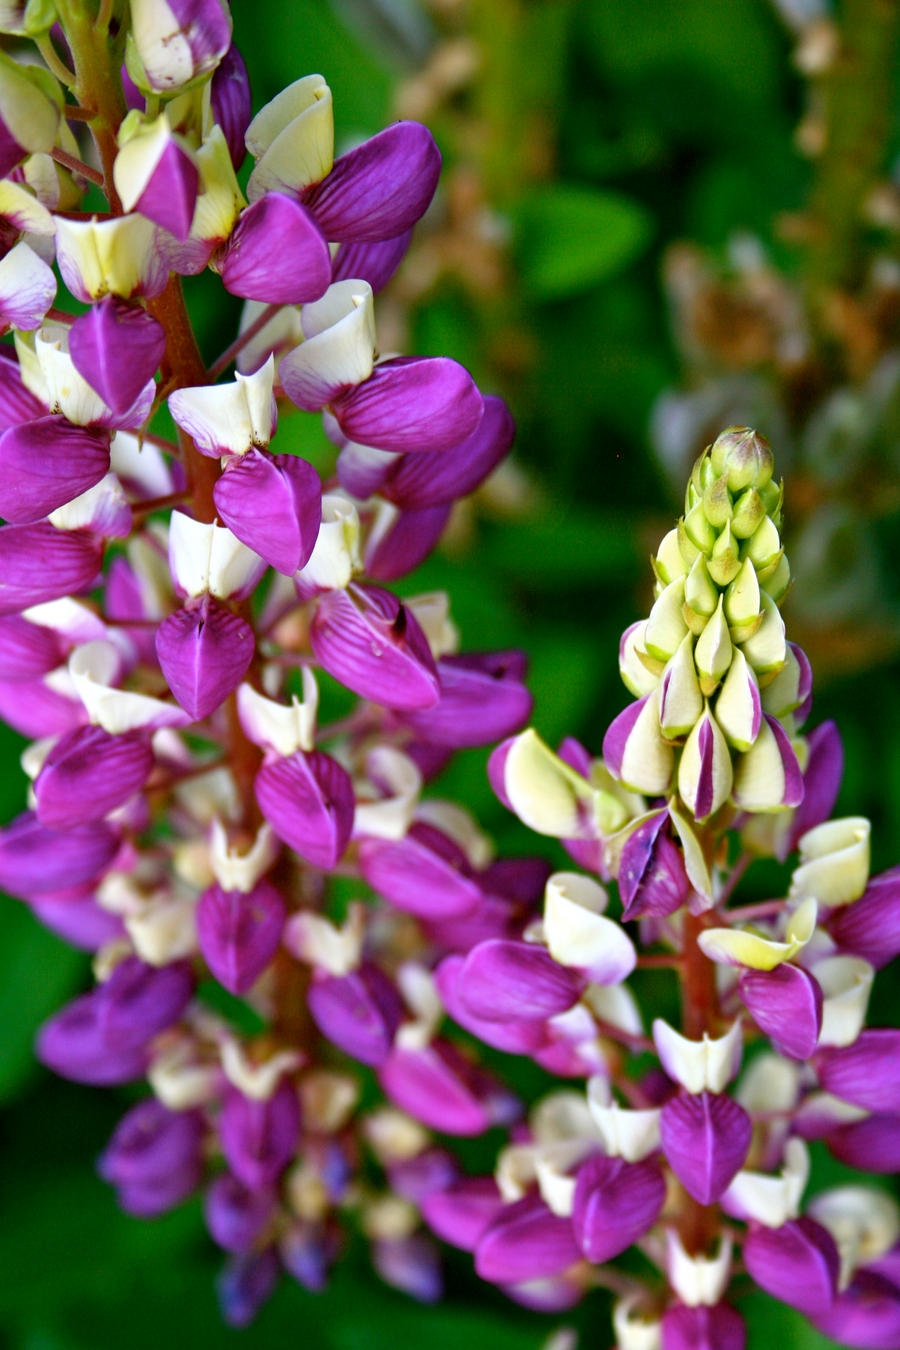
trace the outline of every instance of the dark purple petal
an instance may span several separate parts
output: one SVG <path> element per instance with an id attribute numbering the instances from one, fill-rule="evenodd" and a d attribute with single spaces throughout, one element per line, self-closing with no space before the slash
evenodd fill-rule
<path id="1" fill-rule="evenodd" d="M 123 415 L 135 403 L 147 384 L 153 377 L 165 351 L 166 338 L 162 326 L 141 306 L 127 303 L 112 295 L 107 295 L 75 320 L 69 330 L 69 349 L 74 367 L 114 413 Z"/>
<path id="2" fill-rule="evenodd" d="M 646 703 L 648 695 L 629 704 L 610 724 L 604 736 L 602 748 L 602 757 L 613 776 L 619 778 L 629 737 Z"/>
<path id="3" fill-rule="evenodd" d="M 0 436 L 0 516 L 15 525 L 28 525 L 39 520 L 95 485 L 109 470 L 110 433 L 102 428 L 75 426 L 57 413 L 7 428 Z"/>
<path id="4" fill-rule="evenodd" d="M 164 1212 L 185 1198 L 196 1188 L 202 1173 L 201 1143 L 204 1131 L 202 1118 L 197 1111 L 174 1112 L 152 1097 L 133 1107 L 120 1122 L 98 1162 L 98 1170 L 103 1178 L 118 1189 L 120 1202 L 128 1212 L 149 1216 Z"/>
<path id="5" fill-rule="evenodd" d="M 286 913 L 285 904 L 279 892 L 268 882 L 260 880 L 249 893 L 223 890 L 218 884 L 208 888 L 199 899 L 196 914 L 197 932 L 200 948 L 211 972 L 220 983 L 233 994 L 241 994 L 251 987 L 268 965 L 279 946 Z"/>
<path id="6" fill-rule="evenodd" d="M 331 280 L 331 259 L 326 241 L 309 212 L 294 199 L 282 193 L 268 192 L 244 210 L 228 242 L 216 258 L 215 266 L 227 291 L 236 296 L 266 303 L 297 304 L 314 301 L 324 294 Z"/>
<path id="7" fill-rule="evenodd" d="M 265 1189 L 248 1188 L 234 1176 L 226 1172 L 215 1179 L 207 1191 L 204 1200 L 204 1214 L 209 1232 L 218 1246 L 231 1253 L 242 1253 L 251 1250 L 264 1230 L 274 1210 L 275 1196 Z"/>
<path id="8" fill-rule="evenodd" d="M 324 180 L 304 190 L 301 198 L 313 213 L 326 239 L 344 242 L 380 241 L 394 239 L 417 222 L 431 202 L 440 175 L 441 157 L 431 133 L 419 123 L 402 121 L 393 124 L 336 160 L 331 171 Z"/>
<path id="9" fill-rule="evenodd" d="M 866 1029 L 850 1046 L 824 1049 L 817 1058 L 817 1072 L 823 1088 L 841 1099 L 869 1110 L 883 1112 L 900 1112 L 900 1030 L 890 1028 Z"/>
<path id="10" fill-rule="evenodd" d="M 244 137 L 252 116 L 252 105 L 250 84 L 245 62 L 233 42 L 214 72 L 210 84 L 210 103 L 213 120 L 222 128 L 234 170 L 239 169 L 246 155 Z"/>
<path id="11" fill-rule="evenodd" d="M 739 980 L 739 991 L 744 1003 L 757 1025 L 770 1039 L 775 1049 L 788 1058 L 805 1061 L 813 1054 L 821 1031 L 823 1002 L 822 990 L 813 976 L 799 967 L 784 963 L 769 971 L 743 970 Z"/>
<path id="12" fill-rule="evenodd" d="M 383 1063 L 389 1053 L 395 1032 L 403 1018 L 405 1010 L 399 995 L 388 977 L 374 964 L 366 963 L 357 970 L 341 976 L 327 975 L 317 972 L 308 988 L 307 1001 L 311 1015 L 322 1034 L 352 1057 L 365 1064 L 376 1065 Z"/>
<path id="13" fill-rule="evenodd" d="M 862 1269 L 856 1272 L 849 1284 L 836 1298 L 827 1312 L 810 1312 L 810 1317 L 816 1327 L 840 1345 L 868 1350 L 896 1350 L 900 1343 L 900 1290 L 888 1279 L 874 1271 Z"/>
<path id="14" fill-rule="evenodd" d="M 822 1314 L 830 1307 L 836 1294 L 840 1263 L 834 1240 L 825 1228 L 810 1218 L 804 1217 L 777 1228 L 767 1228 L 752 1223 L 745 1239 L 743 1251 L 745 1265 L 749 1274 L 760 1287 L 777 1299 L 810 1315 Z"/>
<path id="15" fill-rule="evenodd" d="M 444 959 L 434 972 L 438 990 L 447 1013 L 461 1026 L 487 1044 L 497 1049 L 517 1054 L 531 1054 L 544 1043 L 545 1035 L 543 1024 L 532 1020 L 518 1021 L 514 1019 L 501 1021 L 479 1017 L 468 1009 L 459 994 L 459 978 L 466 959 L 461 955 L 451 955 Z"/>
<path id="16" fill-rule="evenodd" d="M 682 1091 L 664 1104 L 661 1116 L 661 1136 L 663 1151 L 673 1170 L 688 1192 L 701 1204 L 712 1204 L 721 1196 L 745 1161 L 752 1136 L 752 1122 L 743 1107 L 727 1095 L 707 1092 L 692 1094 Z"/>
<path id="17" fill-rule="evenodd" d="M 104 984 L 98 986 L 91 996 L 97 1005 L 97 1022 L 105 1042 L 110 1048 L 128 1050 L 144 1046 L 146 1042 L 178 1021 L 190 1002 L 194 992 L 194 979 L 189 965 L 184 962 L 175 962 L 162 967 L 150 966 L 132 955 L 120 962 Z"/>
<path id="18" fill-rule="evenodd" d="M 9 615 L 31 606 L 64 596 L 80 594 L 94 585 L 100 570 L 101 552 L 97 541 L 86 530 L 61 531 L 46 522 L 31 525 L 8 525 L 0 528 L 0 615 Z"/>
<path id="19" fill-rule="evenodd" d="M 243 455 L 229 460 L 214 489 L 214 501 L 221 520 L 235 536 L 283 574 L 292 575 L 309 560 L 320 528 L 322 488 L 318 473 L 310 463 L 295 455 L 271 456 L 256 448 Z"/>
<path id="20" fill-rule="evenodd" d="M 859 1170 L 881 1174 L 892 1174 L 900 1171 L 900 1113 L 878 1113 L 861 1120 L 841 1125 L 825 1137 L 829 1149 L 838 1160 Z"/>
<path id="21" fill-rule="evenodd" d="M 195 162 L 177 141 L 172 138 L 165 147 L 133 208 L 183 243 L 190 234 L 200 184 L 199 175 Z"/>
<path id="22" fill-rule="evenodd" d="M 521 729 L 527 721 L 532 709 L 532 696 L 522 683 L 522 653 L 514 651 L 443 657 L 437 664 L 441 693 L 438 705 L 424 712 L 406 714 L 403 720 L 424 738 L 435 743 L 460 748 L 490 744 Z"/>
<path id="23" fill-rule="evenodd" d="M 252 661 L 255 649 L 254 631 L 245 620 L 207 595 L 198 602 L 190 603 L 163 621 L 156 634 L 156 652 L 164 675 L 171 691 L 182 708 L 196 721 L 211 715 L 240 684 Z"/>
<path id="24" fill-rule="evenodd" d="M 294 1156 L 300 1125 L 300 1113 L 297 1093 L 291 1081 L 282 1080 L 271 1097 L 263 1101 L 247 1098 L 234 1087 L 227 1092 L 219 1121 L 219 1130 L 224 1155 L 231 1170 L 244 1185 L 253 1190 L 268 1187 L 277 1180 Z"/>
<path id="25" fill-rule="evenodd" d="M 427 452 L 404 456 L 388 467 L 386 479 L 380 489 L 382 495 L 402 509 L 409 510 L 453 501 L 474 491 L 510 450 L 515 434 L 515 423 L 504 401 L 496 396 L 485 396 L 483 417 L 473 432 L 449 451 Z"/>
<path id="26" fill-rule="evenodd" d="M 391 581 L 405 575 L 419 565 L 431 551 L 440 537 L 449 518 L 451 508 L 449 504 L 417 510 L 401 512 L 390 525 L 386 532 L 378 536 L 370 535 L 365 557 L 365 569 L 368 576 L 381 581 Z"/>
<path id="27" fill-rule="evenodd" d="M 374 294 L 379 292 L 388 282 L 397 270 L 408 248 L 412 234 L 411 228 L 392 238 L 372 242 L 342 243 L 332 261 L 332 282 L 347 279 L 361 279 L 368 282 Z"/>
<path id="28" fill-rule="evenodd" d="M 727 1304 L 721 1303 L 712 1306 L 700 1305 L 691 1307 L 677 1303 L 665 1311 L 662 1320 L 662 1350 L 744 1350 L 747 1338 L 746 1327 L 742 1317 Z"/>
<path id="29" fill-rule="evenodd" d="M 363 876 L 370 886 L 398 908 L 425 918 L 443 919 L 472 912 L 481 902 L 483 893 L 479 883 L 470 875 L 463 855 L 454 851 L 447 857 L 440 849 L 441 838 L 437 831 L 422 825 L 414 825 L 403 840 L 396 841 L 367 837 L 360 840 L 358 861 Z"/>
<path id="30" fill-rule="evenodd" d="M 148 738 L 140 732 L 111 735 L 98 726 L 85 726 L 71 731 L 56 743 L 46 758 L 35 782 L 36 814 L 43 825 L 65 829 L 98 820 L 122 804 L 145 783 L 153 768 L 154 758 Z"/>
<path id="31" fill-rule="evenodd" d="M 497 1283 L 510 1283 L 539 1279 L 559 1273 L 581 1258 L 570 1219 L 555 1215 L 537 1196 L 529 1196 L 505 1207 L 484 1232 L 475 1249 L 475 1267 L 481 1278 Z"/>
<path id="32" fill-rule="evenodd" d="M 9 353 L 12 349 L 8 348 L 0 352 L 0 430 L 5 430 L 9 427 L 37 419 L 45 415 L 48 411 L 46 405 L 27 389 L 22 380 L 18 360 Z"/>
<path id="33" fill-rule="evenodd" d="M 804 801 L 805 779 L 787 733 L 780 721 L 766 713 L 765 719 L 773 733 L 782 762 L 784 774 L 784 790 L 780 805 L 786 807 L 797 807 Z"/>
<path id="34" fill-rule="evenodd" d="M 270 1247 L 262 1251 L 245 1253 L 234 1256 L 225 1266 L 218 1277 L 216 1287 L 222 1318 L 229 1326 L 240 1328 L 248 1326 L 276 1288 L 281 1274 L 281 1267 L 275 1251 Z"/>
<path id="35" fill-rule="evenodd" d="M 147 1054 L 141 1046 L 110 1049 L 98 1024 L 97 1002 L 93 994 L 87 994 L 67 1005 L 40 1028 L 35 1049 L 38 1060 L 59 1075 L 73 1081 L 96 1086 L 105 1086 L 128 1082 L 143 1077 L 147 1066 Z"/>
<path id="36" fill-rule="evenodd" d="M 900 868 L 896 867 L 871 879 L 863 895 L 851 904 L 835 909 L 827 919 L 828 930 L 839 947 L 863 958 L 877 969 L 881 969 L 900 953 Z"/>
<path id="37" fill-rule="evenodd" d="M 836 723 L 827 721 L 816 728 L 808 737 L 808 762 L 803 775 L 804 795 L 792 818 L 791 828 L 783 850 L 782 860 L 795 848 L 800 837 L 809 830 L 829 818 L 836 801 L 843 772 L 843 749 Z"/>
<path id="38" fill-rule="evenodd" d="M 453 1156 L 443 1148 L 432 1147 L 410 1158 L 404 1158 L 397 1162 L 387 1163 L 387 1170 L 392 1189 L 398 1194 L 418 1205 L 429 1195 L 435 1192 L 443 1192 L 456 1183 L 460 1175 L 459 1166 Z"/>
<path id="39" fill-rule="evenodd" d="M 444 1041 L 435 1041 L 421 1049 L 394 1048 L 379 1070 L 379 1079 L 386 1094 L 394 1103 L 425 1125 L 439 1132 L 457 1136 L 474 1136 L 483 1133 L 495 1122 L 489 1095 L 493 1085 L 454 1047 Z"/>
<path id="40" fill-rule="evenodd" d="M 317 750 L 309 753 L 298 751 L 291 756 L 275 759 L 263 766 L 255 779 L 255 793 L 261 810 L 280 838 L 313 865 L 327 870 L 334 866 L 343 853 L 352 832 L 355 800 L 352 784 L 346 770 L 331 756 Z"/>
<path id="41" fill-rule="evenodd" d="M 62 637 L 51 629 L 31 622 L 19 616 L 13 615 L 0 618 L 0 682 L 30 681 L 38 678 L 62 663 L 68 648 Z"/>
<path id="42" fill-rule="evenodd" d="M 378 587 L 354 585 L 351 593 L 341 590 L 331 591 L 320 597 L 310 628 L 310 640 L 314 654 L 328 673 L 354 692 L 386 707 L 402 710 L 432 707 L 439 699 L 439 682 L 436 667 L 426 638 L 414 616 L 394 595 Z"/>
<path id="43" fill-rule="evenodd" d="M 668 833 L 669 814 L 666 809 L 652 814 L 630 834 L 621 854 L 618 875 L 618 885 L 623 904 L 623 919 L 634 919 L 645 915 L 665 916 L 674 912 L 685 902 L 690 888 L 681 851 Z"/>
<path id="44" fill-rule="evenodd" d="M 120 847 L 119 835 L 111 826 L 98 822 L 62 831 L 42 825 L 33 813 L 27 811 L 0 831 L 0 890 L 23 899 L 94 881 L 112 860 Z"/>
<path id="45" fill-rule="evenodd" d="M 319 1292 L 326 1287 L 331 1267 L 340 1253 L 342 1242 L 340 1230 L 335 1226 L 296 1222 L 279 1238 L 279 1250 L 284 1267 L 304 1288 L 313 1292 Z"/>
<path id="46" fill-rule="evenodd" d="M 448 452 L 475 431 L 482 417 L 484 401 L 471 376 L 458 362 L 446 357 L 395 357 L 378 364 L 370 377 L 332 400 L 332 410 L 343 433 L 349 440 L 379 449 L 396 452 Z"/>
<path id="47" fill-rule="evenodd" d="M 512 1020 L 541 1022 L 570 1008 L 578 999 L 585 982 L 578 973 L 558 964 L 542 946 L 529 943 L 494 939 L 479 945 L 468 955 L 458 977 L 457 993 L 462 1007 L 478 1017 L 501 1022 Z"/>
<path id="48" fill-rule="evenodd" d="M 572 1222 L 575 1237 L 585 1257 L 594 1264 L 601 1264 L 620 1254 L 646 1233 L 656 1221 L 662 1209 L 666 1192 L 665 1182 L 659 1164 L 647 1159 L 632 1164 L 619 1157 L 607 1157 L 597 1153 L 578 1168 Z"/>

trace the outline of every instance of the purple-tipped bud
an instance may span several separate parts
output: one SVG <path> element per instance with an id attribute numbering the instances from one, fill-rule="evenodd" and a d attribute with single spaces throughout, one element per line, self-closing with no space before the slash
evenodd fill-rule
<path id="1" fill-rule="evenodd" d="M 675 1304 L 664 1313 L 661 1324 L 662 1336 L 662 1350 L 745 1350 L 747 1339 L 746 1327 L 742 1317 L 727 1304 L 719 1303 L 711 1306 L 701 1305 L 689 1307 L 683 1304 Z"/>
<path id="2" fill-rule="evenodd" d="M 159 627 L 156 638 L 156 651 L 165 678 L 178 703 L 195 720 L 202 720 L 216 710 L 241 682 L 253 658 L 255 647 L 254 632 L 247 622 L 208 595 L 169 616 Z"/>
<path id="3" fill-rule="evenodd" d="M 495 1021 L 543 1021 L 569 1009 L 578 1000 L 585 981 L 577 972 L 558 964 L 542 946 L 529 943 L 494 939 L 481 944 L 468 955 L 458 977 L 457 994 L 462 1005 L 476 1016 Z"/>
<path id="4" fill-rule="evenodd" d="M 785 963 L 769 971 L 743 970 L 739 980 L 739 990 L 744 1003 L 756 1023 L 769 1038 L 777 1051 L 788 1058 L 805 1061 L 814 1053 L 822 1025 L 823 1005 L 822 990 L 815 978 L 800 967 Z"/>
<path id="5" fill-rule="evenodd" d="M 214 489 L 214 501 L 220 517 L 236 537 L 284 575 L 292 575 L 309 560 L 320 528 L 322 507 L 322 488 L 318 473 L 310 463 L 295 455 L 272 456 L 252 448 L 247 454 L 229 460 Z"/>
<path id="6" fill-rule="evenodd" d="M 427 1235 L 415 1233 L 407 1237 L 395 1239 L 376 1239 L 372 1249 L 373 1264 L 380 1277 L 388 1284 L 424 1304 L 433 1304 L 442 1297 L 443 1283 L 439 1250 Z"/>
<path id="7" fill-rule="evenodd" d="M 494 1082 L 479 1070 L 451 1044 L 438 1040 L 420 1049 L 395 1048 L 379 1070 L 379 1080 L 388 1097 L 397 1105 L 425 1125 L 442 1133 L 458 1136 L 474 1136 L 483 1133 L 495 1122 L 496 1111 L 490 1096 L 497 1090 Z"/>
<path id="8" fill-rule="evenodd" d="M 487 1228 L 503 1209 L 503 1201 L 493 1177 L 472 1177 L 463 1179 L 445 1189 L 428 1194 L 422 1205 L 422 1213 L 426 1223 L 441 1240 L 467 1251 L 473 1251 Z"/>
<path id="9" fill-rule="evenodd" d="M 202 1173 L 201 1144 L 204 1130 L 202 1118 L 196 1111 L 173 1112 L 154 1099 L 149 1099 L 132 1108 L 120 1122 L 98 1163 L 99 1174 L 117 1189 L 119 1204 L 128 1212 L 145 1218 L 165 1212 L 184 1199 L 196 1188 Z"/>
<path id="10" fill-rule="evenodd" d="M 100 569 L 101 555 L 98 541 L 84 530 L 62 531 L 45 522 L 32 525 L 0 527 L 0 615 L 14 614 L 30 606 L 65 596 L 80 594 L 94 584 Z"/>
<path id="11" fill-rule="evenodd" d="M 429 452 L 404 456 L 389 467 L 386 482 L 381 486 L 380 493 L 404 511 L 453 501 L 474 491 L 510 450 L 515 434 L 515 425 L 506 404 L 495 395 L 484 398 L 484 413 L 475 430 L 449 453 Z"/>
<path id="12" fill-rule="evenodd" d="M 141 306 L 126 303 L 112 295 L 106 295 L 76 320 L 69 329 L 69 351 L 75 368 L 114 413 L 123 415 L 135 403 L 147 384 L 152 379 L 165 351 L 165 333 L 160 324 Z"/>
<path id="13" fill-rule="evenodd" d="M 33 813 L 26 812 L 0 831 L 0 890 L 23 899 L 94 881 L 112 860 L 120 846 L 119 836 L 109 825 L 93 823 L 61 831 L 42 825 Z"/>
<path id="14" fill-rule="evenodd" d="M 581 1258 L 581 1252 L 574 1236 L 572 1222 L 567 1218 L 555 1215 L 539 1197 L 528 1196 L 517 1202 L 504 1207 L 480 1239 L 475 1250 L 475 1267 L 481 1278 L 502 1284 L 541 1279 L 561 1272 Z"/>
<path id="15" fill-rule="evenodd" d="M 150 89 L 163 93 L 171 92 L 214 70 L 231 45 L 232 22 L 228 6 L 221 0 L 168 0 L 161 5 L 155 0 L 131 0 L 131 34 Z"/>
<path id="16" fill-rule="evenodd" d="M 620 1254 L 646 1233 L 656 1221 L 662 1209 L 666 1191 L 663 1175 L 658 1164 L 647 1159 L 632 1164 L 619 1157 L 608 1157 L 598 1154 L 588 1159 L 578 1170 L 572 1221 L 575 1237 L 585 1257 L 594 1264 L 601 1264 Z"/>
<path id="17" fill-rule="evenodd" d="M 603 758 L 611 773 L 632 789 L 658 796 L 669 789 L 674 759 L 672 748 L 664 739 L 659 724 L 657 695 L 647 695 L 629 705 L 615 718 L 606 731 L 603 742 Z"/>
<path id="18" fill-rule="evenodd" d="M 375 241 L 393 239 L 408 229 L 423 215 L 433 197 L 440 171 L 441 157 L 431 134 L 422 124 L 402 121 L 394 124 L 337 159 L 326 178 L 303 191 L 302 200 L 313 213 L 326 239 L 346 242 Z"/>
<path id="19" fill-rule="evenodd" d="M 365 1064 L 379 1065 L 387 1058 L 398 1026 L 403 1019 L 405 1010 L 400 996 L 387 976 L 373 963 L 364 963 L 359 969 L 344 975 L 325 975 L 317 972 L 308 990 L 307 1001 L 311 1015 L 322 1034 L 352 1057 Z"/>
<path id="20" fill-rule="evenodd" d="M 832 1154 L 840 1161 L 859 1170 L 881 1174 L 892 1174 L 900 1171 L 900 1113 L 881 1113 L 842 1125 L 826 1136 L 826 1143 Z"/>
<path id="21" fill-rule="evenodd" d="M 229 1173 L 225 1173 L 215 1179 L 207 1191 L 204 1200 L 204 1213 L 208 1229 L 214 1241 L 224 1250 L 234 1253 L 248 1252 L 254 1247 L 272 1215 L 275 1199 L 272 1193 L 264 1189 L 249 1188 Z"/>
<path id="22" fill-rule="evenodd" d="M 618 875 L 618 885 L 623 904 L 623 919 L 633 919 L 646 915 L 661 917 L 673 913 L 685 902 L 690 889 L 682 853 L 668 832 L 669 813 L 666 809 L 652 814 L 630 834 L 621 854 Z"/>
<path id="23" fill-rule="evenodd" d="M 255 781 L 255 792 L 260 808 L 278 836 L 302 857 L 317 867 L 330 870 L 342 855 L 352 832 L 355 801 L 351 780 L 341 765 L 329 755 L 318 751 L 307 753 L 298 750 L 291 756 L 275 759 L 263 765 Z"/>
<path id="24" fill-rule="evenodd" d="M 248 1326 L 274 1291 L 280 1278 L 281 1268 L 277 1255 L 271 1247 L 262 1251 L 237 1255 L 227 1262 L 215 1283 L 222 1317 L 229 1326 L 240 1328 Z"/>
<path id="25" fill-rule="evenodd" d="M 217 884 L 208 888 L 200 898 L 196 913 L 197 932 L 200 948 L 212 974 L 230 992 L 237 995 L 246 992 L 266 968 L 279 946 L 286 913 L 284 902 L 276 888 L 264 880 L 258 882 L 250 892 L 227 891 Z"/>
<path id="26" fill-rule="evenodd" d="M 517 651 L 477 653 L 445 657 L 438 661 L 437 668 L 440 684 L 440 699 L 435 707 L 423 712 L 406 714 L 404 721 L 430 742 L 460 748 L 490 744 L 521 729 L 529 717 L 532 707 L 532 697 L 522 682 L 525 666 L 524 654 Z"/>
<path id="27" fill-rule="evenodd" d="M 459 992 L 459 981 L 466 959 L 461 955 L 451 955 L 444 959 L 435 971 L 435 978 L 442 1001 L 450 1017 L 480 1040 L 497 1049 L 516 1054 L 531 1054 L 545 1044 L 546 1033 L 542 1022 L 506 1020 L 502 1021 L 477 1016 L 468 1008 Z"/>
<path id="28" fill-rule="evenodd" d="M 213 119 L 222 129 L 234 170 L 239 169 L 246 155 L 244 137 L 252 116 L 252 107 L 250 83 L 245 63 L 237 47 L 232 43 L 214 72 L 210 85 L 210 105 Z"/>
<path id="29" fill-rule="evenodd" d="M 668 1161 L 689 1194 L 704 1205 L 712 1204 L 721 1196 L 745 1161 L 751 1140 L 752 1124 L 749 1116 L 741 1105 L 726 1095 L 707 1092 L 692 1094 L 682 1091 L 663 1105 L 660 1123 L 662 1147 Z"/>
<path id="30" fill-rule="evenodd" d="M 815 728 L 808 738 L 808 761 L 803 775 L 804 795 L 792 818 L 790 831 L 780 856 L 782 861 L 796 846 L 802 834 L 829 819 L 836 801 L 843 773 L 843 749 L 836 723 L 828 721 Z"/>
<path id="31" fill-rule="evenodd" d="M 471 376 L 459 363 L 447 357 L 395 357 L 378 364 L 368 379 L 333 398 L 332 410 L 342 432 L 349 440 L 378 449 L 400 453 L 421 451 L 448 452 L 475 431 L 482 418 L 484 401 Z"/>
<path id="32" fill-rule="evenodd" d="M 863 1350 L 895 1350 L 900 1343 L 900 1290 L 897 1285 L 876 1271 L 864 1269 L 856 1272 L 849 1285 L 837 1296 L 827 1312 L 813 1311 L 809 1314 L 815 1326 L 832 1340 L 843 1346 L 859 1347 Z"/>
<path id="33" fill-rule="evenodd" d="M 900 868 L 893 868 L 871 880 L 862 896 L 853 903 L 834 910 L 827 922 L 829 932 L 839 947 L 863 958 L 877 969 L 881 969 L 900 953 Z"/>
<path id="34" fill-rule="evenodd" d="M 300 1112 L 297 1094 L 292 1082 L 282 1080 L 269 1100 L 252 1100 L 233 1088 L 227 1092 L 219 1122 L 220 1137 L 226 1161 L 237 1178 L 252 1191 L 266 1188 L 276 1181 L 294 1156 L 300 1124 Z"/>
<path id="35" fill-rule="evenodd" d="M 440 537 L 449 518 L 451 507 L 447 504 L 397 514 L 384 532 L 370 535 L 364 561 L 367 575 L 377 580 L 391 581 L 405 575 L 419 565 L 430 553 Z"/>
<path id="36" fill-rule="evenodd" d="M 96 725 L 74 729 L 58 741 L 47 756 L 35 782 L 36 809 L 38 818 L 43 825 L 65 829 L 98 820 L 122 804 L 146 782 L 155 763 L 148 738 L 140 732 L 111 735 Z"/>
<path id="37" fill-rule="evenodd" d="M 822 1088 L 843 1100 L 872 1111 L 887 1112 L 900 1112 L 900 1030 L 889 1028 L 865 1029 L 851 1045 L 823 1050 L 818 1058 L 817 1071 Z"/>
<path id="38" fill-rule="evenodd" d="M 320 597 L 310 630 L 310 639 L 314 654 L 326 670 L 349 689 L 365 698 L 398 710 L 428 708 L 437 703 L 440 692 L 437 670 L 426 638 L 414 616 L 394 595 L 378 587 L 353 585 L 352 591 L 334 590 Z"/>
<path id="39" fill-rule="evenodd" d="M 311 302 L 322 296 L 331 282 L 331 259 L 326 241 L 309 212 L 295 200 L 282 193 L 269 192 L 246 208 L 228 242 L 214 262 L 226 290 L 237 296 L 270 304 L 297 304 Z"/>
<path id="40" fill-rule="evenodd" d="M 342 244 L 333 258 L 332 271 L 332 282 L 348 279 L 361 279 L 369 283 L 374 293 L 378 293 L 390 281 L 406 254 L 413 231 L 409 229 L 393 238 L 380 241 Z"/>
<path id="41" fill-rule="evenodd" d="M 361 839 L 359 849 L 359 865 L 363 876 L 370 886 L 398 908 L 426 919 L 442 919 L 472 913 L 483 899 L 483 893 L 461 849 L 434 827 L 423 823 L 414 823 L 403 840 L 393 841 L 373 837 Z"/>
<path id="42" fill-rule="evenodd" d="M 743 1252 L 746 1269 L 756 1283 L 775 1298 L 808 1314 L 821 1314 L 831 1306 L 837 1290 L 840 1261 L 834 1239 L 824 1227 L 810 1218 L 802 1217 L 774 1229 L 751 1223 L 744 1243 Z"/>
<path id="43" fill-rule="evenodd" d="M 36 521 L 69 502 L 100 481 L 109 469 L 110 433 L 103 428 L 74 426 L 59 414 L 52 414 L 9 428 L 0 435 L 0 514 L 13 525 L 26 525 Z"/>
<path id="44" fill-rule="evenodd" d="M 17 615 L 0 618 L 0 682 L 29 681 L 44 675 L 62 663 L 67 649 L 62 637 L 51 629 L 31 622 Z"/>

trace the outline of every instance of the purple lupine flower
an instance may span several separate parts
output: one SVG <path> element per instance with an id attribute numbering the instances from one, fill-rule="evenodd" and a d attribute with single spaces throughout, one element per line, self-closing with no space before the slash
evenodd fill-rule
<path id="1" fill-rule="evenodd" d="M 291 1082 L 283 1079 L 270 1098 L 263 1100 L 250 1099 L 236 1089 L 230 1089 L 225 1096 L 219 1127 L 224 1154 L 231 1171 L 248 1189 L 256 1191 L 269 1186 L 278 1179 L 294 1155 L 300 1123 L 300 1110 L 296 1090 Z"/>
<path id="2" fill-rule="evenodd" d="M 191 1194 L 198 1184 L 202 1172 L 201 1145 L 204 1129 L 202 1118 L 197 1112 L 173 1112 L 151 1098 L 132 1108 L 119 1124 L 98 1163 L 100 1175 L 116 1188 L 120 1205 L 127 1211 L 138 1215 L 149 1216 L 164 1212 Z"/>
<path id="3" fill-rule="evenodd" d="M 212 886 L 203 893 L 197 905 L 196 922 L 200 948 L 211 971 L 223 986 L 236 995 L 245 992 L 267 967 L 280 943 L 286 913 L 283 898 L 269 882 L 260 881 L 248 891 L 225 890 L 219 885 Z"/>

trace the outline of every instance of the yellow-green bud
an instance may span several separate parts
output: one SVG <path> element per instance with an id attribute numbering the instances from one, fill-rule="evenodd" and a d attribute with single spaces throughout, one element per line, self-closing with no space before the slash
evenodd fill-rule
<path id="1" fill-rule="evenodd" d="M 774 467 L 774 456 L 766 439 L 750 428 L 732 426 L 719 435 L 711 448 L 710 461 L 717 474 L 725 474 L 731 492 L 739 492 L 750 486 L 761 488 L 771 480 Z"/>
<path id="2" fill-rule="evenodd" d="M 734 579 L 741 567 L 738 546 L 729 523 L 725 524 L 714 545 L 707 564 L 709 573 L 718 586 L 726 586 Z"/>

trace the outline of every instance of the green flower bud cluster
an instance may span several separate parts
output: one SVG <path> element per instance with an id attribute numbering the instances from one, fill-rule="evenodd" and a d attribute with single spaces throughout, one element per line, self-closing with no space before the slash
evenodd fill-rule
<path id="1" fill-rule="evenodd" d="M 653 562 L 657 578 L 656 600 L 647 619 L 627 632 L 621 645 L 620 671 L 631 693 L 648 701 L 635 726 L 644 745 L 632 744 L 623 761 L 627 786 L 646 792 L 666 792 L 667 763 L 684 804 L 697 819 L 706 819 L 729 800 L 745 811 L 770 811 L 796 805 L 803 791 L 800 770 L 790 741 L 795 732 L 793 714 L 809 693 L 808 667 L 803 655 L 787 643 L 779 606 L 790 586 L 790 569 L 780 537 L 783 488 L 773 478 L 774 457 L 766 440 L 752 429 L 734 427 L 724 431 L 696 462 L 687 490 L 684 515 L 661 543 Z M 640 762 L 654 765 L 653 782 L 643 781 Z"/>

